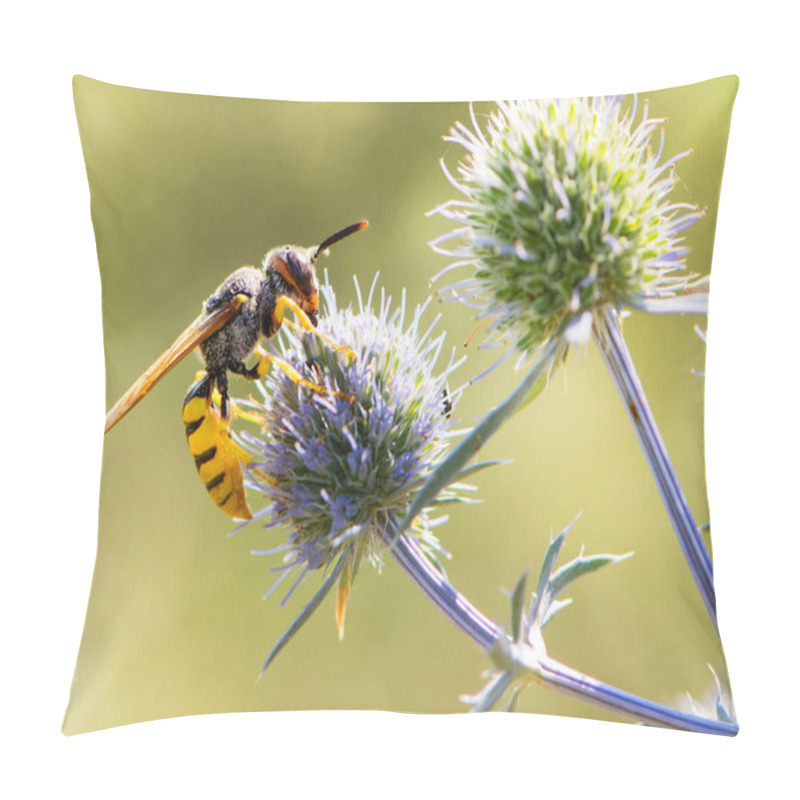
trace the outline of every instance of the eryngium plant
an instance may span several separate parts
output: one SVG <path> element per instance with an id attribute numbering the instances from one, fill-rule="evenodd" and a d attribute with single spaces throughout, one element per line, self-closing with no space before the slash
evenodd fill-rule
<path id="1" fill-rule="evenodd" d="M 716 622 L 712 564 L 659 433 L 620 330 L 617 314 L 623 304 L 661 313 L 707 313 L 707 294 L 691 292 L 703 281 L 685 271 L 687 250 L 682 233 L 703 214 L 697 207 L 673 200 L 670 194 L 678 181 L 673 166 L 686 152 L 661 162 L 664 119 L 647 118 L 647 105 L 637 123 L 636 106 L 624 113 L 621 97 L 499 103 L 482 130 L 473 116 L 474 131 L 457 122 L 447 139 L 463 146 L 468 152 L 458 166 L 458 180 L 445 173 L 465 199 L 451 200 L 434 210 L 460 226 L 431 244 L 439 253 L 458 258 L 438 275 L 458 267 L 472 267 L 473 275 L 439 292 L 442 299 L 456 299 L 476 310 L 489 340 L 507 345 L 506 356 L 519 351 L 521 363 L 530 355 L 555 362 L 571 344 L 595 338 L 629 413 L 688 564 L 710 616 Z M 656 127 L 662 127 L 659 146 L 654 149 L 651 137 Z M 526 397 L 522 392 L 505 405 L 515 408 Z M 448 241 L 459 242 L 453 251 L 439 246 Z"/>
<path id="2" fill-rule="evenodd" d="M 404 303 L 395 311 L 383 293 L 377 314 L 371 310 L 373 294 L 357 313 L 339 309 L 329 285 L 322 289 L 328 306 L 319 328 L 342 349 L 296 328 L 278 343 L 282 358 L 289 362 L 288 370 L 273 370 L 265 379 L 263 403 L 254 404 L 265 423 L 261 439 L 250 438 L 250 445 L 261 455 L 252 476 L 270 503 L 256 518 L 287 528 L 285 575 L 323 568 L 328 574 L 322 586 L 270 652 L 262 672 L 312 614 L 337 580 L 339 584 L 337 618 L 341 630 L 350 585 L 363 557 L 380 565 L 382 552 L 389 547 L 396 562 L 443 613 L 491 656 L 497 670 L 480 694 L 468 700 L 476 711 L 491 708 L 507 690 L 511 690 L 511 709 L 524 686 L 544 684 L 641 721 L 678 728 L 733 735 L 739 727 L 728 719 L 718 722 L 667 708 L 606 685 L 549 657 L 540 630 L 567 601 L 556 600 L 561 589 L 580 576 L 621 558 L 612 556 L 580 557 L 557 570 L 554 565 L 566 531 L 550 543 L 530 610 L 524 609 L 525 580 L 519 582 L 512 599 L 512 635 L 508 634 L 450 585 L 434 559 L 439 547 L 430 531 L 429 510 L 440 503 L 461 500 L 455 480 L 487 464 L 464 467 L 469 455 L 462 450 L 476 432 L 488 434 L 507 418 L 511 408 L 544 377 L 549 347 L 513 397 L 488 415 L 459 446 L 449 452 L 450 417 L 456 397 L 447 391 L 446 377 L 456 364 L 438 375 L 434 372 L 444 338 L 431 339 L 432 324 L 420 334 L 424 307 L 416 309 L 407 328 Z"/>
<path id="3" fill-rule="evenodd" d="M 280 345 L 281 354 L 307 381 L 320 387 L 316 392 L 275 368 L 263 379 L 264 440 L 258 444 L 258 469 L 253 478 L 269 503 L 264 515 L 268 526 L 283 526 L 288 533 L 283 574 L 298 573 L 298 582 L 310 569 L 333 568 L 340 573 L 337 618 L 341 630 L 349 588 L 363 557 L 380 567 L 384 542 L 392 540 L 415 494 L 447 451 L 454 398 L 447 394 L 446 379 L 454 364 L 438 375 L 435 369 L 445 336 L 431 337 L 436 320 L 425 329 L 421 327 L 425 307 L 416 307 L 407 326 L 404 299 L 396 309 L 382 291 L 378 311 L 372 310 L 372 294 L 357 312 L 338 308 L 330 285 L 322 290 L 327 307 L 318 328 L 334 342 L 346 344 L 353 355 L 332 348 L 317 336 L 289 331 Z M 432 561 L 441 549 L 431 533 L 430 506 L 417 513 L 409 529 L 422 549 Z M 445 490 L 431 506 L 458 499 L 458 485 Z"/>
<path id="4" fill-rule="evenodd" d="M 692 276 L 684 274 L 686 250 L 681 233 L 703 214 L 698 208 L 671 199 L 670 195 L 678 180 L 672 165 L 685 153 L 661 163 L 664 119 L 635 118 L 637 110 L 622 112 L 622 97 L 553 101 L 526 101 L 499 103 L 482 131 L 474 119 L 474 131 L 458 122 L 446 139 L 463 146 L 468 152 L 457 168 L 458 178 L 448 177 L 465 199 L 451 200 L 434 210 L 460 226 L 432 244 L 441 252 L 462 259 L 455 264 L 474 268 L 474 275 L 439 291 L 443 300 L 451 296 L 479 309 L 479 317 L 488 321 L 488 336 L 510 343 L 519 352 L 534 350 L 569 322 L 604 304 L 619 305 L 671 294 L 686 288 Z M 660 146 L 653 148 L 650 135 L 661 126 Z M 440 249 L 440 243 L 456 240 L 455 250 Z"/>

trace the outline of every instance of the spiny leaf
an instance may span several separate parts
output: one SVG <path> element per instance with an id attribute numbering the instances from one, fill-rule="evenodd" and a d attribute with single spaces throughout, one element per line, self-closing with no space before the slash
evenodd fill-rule
<path id="1" fill-rule="evenodd" d="M 483 713 L 492 709 L 512 683 L 514 677 L 512 672 L 508 671 L 504 671 L 499 673 L 495 673 L 481 690 L 476 695 L 470 696 L 462 696 L 462 701 L 471 704 L 470 712 L 475 713 Z"/>
<path id="2" fill-rule="evenodd" d="M 508 702 L 505 708 L 505 711 L 511 713 L 516 711 L 518 704 L 519 698 L 521 695 L 523 687 L 518 685 L 512 689 L 510 697 Z"/>
<path id="3" fill-rule="evenodd" d="M 322 586 L 290 626 L 279 639 L 268 656 L 259 674 L 259 679 L 277 655 L 289 642 L 316 610 L 328 593 L 338 578 L 345 564 L 348 555 L 346 552 L 339 560 Z"/>
<path id="4" fill-rule="evenodd" d="M 550 603 L 540 622 L 540 628 L 544 628 L 555 615 L 557 613 L 564 608 L 572 604 L 572 599 L 561 600 L 553 599 Z"/>
<path id="5" fill-rule="evenodd" d="M 540 572 L 537 588 L 535 601 L 531 613 L 531 619 L 535 620 L 539 618 L 541 606 L 548 604 L 546 597 L 547 585 L 550 576 L 561 548 L 566 538 L 567 528 L 556 536 L 550 543 L 545 554 Z"/>
<path id="6" fill-rule="evenodd" d="M 450 454 L 429 476 L 415 497 L 398 527 L 396 535 L 403 533 L 422 509 L 431 504 L 439 492 L 459 477 L 463 468 L 486 442 L 527 398 L 549 367 L 560 341 L 559 336 L 554 336 L 540 352 L 535 363 L 514 391 L 499 405 L 489 412 L 453 450 Z"/>
<path id="7" fill-rule="evenodd" d="M 544 557 L 539 577 L 536 595 L 529 617 L 529 625 L 536 625 L 541 629 L 562 609 L 572 601 L 567 600 L 557 601 L 557 596 L 571 583 L 580 577 L 595 571 L 608 563 L 617 563 L 630 557 L 632 553 L 619 556 L 606 554 L 588 556 L 580 555 L 560 568 L 555 569 L 555 564 L 568 533 L 577 520 L 577 517 L 550 542 Z"/>
<path id="8" fill-rule="evenodd" d="M 631 557 L 634 553 L 629 553 L 619 556 L 604 554 L 589 556 L 580 555 L 551 574 L 549 581 L 549 590 L 553 599 L 569 584 L 583 575 L 593 572 L 610 563 L 618 563 Z"/>
<path id="9" fill-rule="evenodd" d="M 519 641 L 522 634 L 522 623 L 524 611 L 526 586 L 527 586 L 528 572 L 526 571 L 518 581 L 511 595 L 511 631 L 514 641 Z"/>
<path id="10" fill-rule="evenodd" d="M 499 465 L 506 465 L 512 462 L 508 460 L 494 459 L 477 463 L 466 467 L 459 473 L 458 478 L 460 480 L 488 467 Z"/>

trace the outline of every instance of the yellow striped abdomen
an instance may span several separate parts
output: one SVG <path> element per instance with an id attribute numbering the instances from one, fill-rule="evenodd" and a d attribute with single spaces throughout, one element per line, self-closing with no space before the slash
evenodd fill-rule
<path id="1" fill-rule="evenodd" d="M 191 387 L 185 399 L 183 409 L 183 421 L 186 428 L 187 441 L 199 475 L 214 503 L 225 513 L 234 518 L 247 520 L 252 519 L 252 513 L 247 501 L 243 482 L 242 463 L 241 459 L 243 452 L 231 438 L 229 419 L 223 418 L 212 400 L 212 379 L 206 374 Z"/>

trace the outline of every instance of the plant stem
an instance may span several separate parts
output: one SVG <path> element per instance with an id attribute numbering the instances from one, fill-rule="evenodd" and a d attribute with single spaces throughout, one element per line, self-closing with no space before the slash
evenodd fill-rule
<path id="1" fill-rule="evenodd" d="M 721 735 L 734 736 L 738 731 L 738 724 L 688 714 L 654 703 L 598 681 L 551 658 L 545 654 L 538 654 L 513 642 L 505 631 L 486 617 L 466 598 L 450 585 L 443 574 L 430 562 L 413 539 L 407 533 L 398 537 L 387 531 L 386 543 L 395 559 L 404 571 L 457 628 L 468 635 L 490 655 L 502 650 L 504 660 L 512 663 L 519 674 L 533 673 L 539 681 L 550 687 L 643 723 L 669 728 Z"/>
<path id="2" fill-rule="evenodd" d="M 593 328 L 594 338 L 624 403 L 654 477 L 682 550 L 712 621 L 717 626 L 716 605 L 711 558 L 703 542 L 667 452 L 620 329 L 616 312 L 610 305 L 595 312 Z"/>
<path id="3" fill-rule="evenodd" d="M 445 577 L 424 554 L 410 535 L 404 534 L 389 542 L 391 554 L 406 573 L 422 591 L 460 630 L 471 638 L 484 650 L 491 651 L 507 636 L 502 629 L 487 618 L 461 594 L 450 585 Z"/>
<path id="4" fill-rule="evenodd" d="M 740 728 L 736 722 L 727 722 L 688 714 L 650 701 L 598 681 L 563 664 L 545 655 L 539 662 L 539 673 L 545 683 L 566 693 L 590 701 L 611 711 L 632 717 L 640 722 L 655 726 L 718 735 L 735 736 Z"/>

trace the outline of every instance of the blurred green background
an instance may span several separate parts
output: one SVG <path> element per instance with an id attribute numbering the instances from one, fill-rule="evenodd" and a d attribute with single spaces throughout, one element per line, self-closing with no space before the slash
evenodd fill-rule
<path id="1" fill-rule="evenodd" d="M 463 150 L 441 139 L 456 120 L 469 121 L 467 104 L 316 104 L 194 96 L 123 88 L 77 77 L 74 86 L 102 278 L 108 402 L 109 406 L 199 312 L 202 302 L 231 271 L 244 264 L 259 264 L 267 249 L 286 242 L 311 246 L 348 223 L 367 218 L 371 227 L 337 246 L 325 262 L 342 305 L 354 298 L 353 273 L 365 288 L 379 270 L 381 284 L 397 298 L 404 286 L 413 304 L 429 296 L 429 278 L 448 262 L 425 244 L 452 226 L 426 212 L 455 194 L 436 162 L 443 157 L 453 172 Z M 201 360 L 190 356 L 105 439 L 97 564 L 65 727 L 67 734 L 174 715 L 273 709 L 379 709 L 412 712 L 461 712 L 458 695 L 478 690 L 488 659 L 429 604 L 389 558 L 381 575 L 366 566 L 359 573 L 348 608 L 346 638 L 338 642 L 331 597 L 258 682 L 256 678 L 266 654 L 320 584 L 314 575 L 280 608 L 281 591 L 262 601 L 280 557 L 253 557 L 250 551 L 277 546 L 283 533 L 252 525 L 231 538 L 231 521 L 213 507 L 195 473 L 180 417 L 183 397 Z M 723 652 L 686 566 L 624 408 L 594 346 L 574 351 L 542 397 L 514 418 L 485 448 L 485 457 L 514 460 L 477 476 L 478 506 L 456 509 L 438 534 L 453 557 L 447 568 L 453 584 L 500 624 L 508 623 L 508 591 L 526 568 L 537 570 L 550 535 L 582 513 L 561 554 L 635 551 L 634 558 L 584 579 L 566 594 L 575 600 L 547 629 L 550 655 L 603 681 L 671 705 L 686 691 L 702 698 L 710 686 L 709 664 L 725 679 Z M 702 318 L 632 314 L 623 330 L 697 522 L 707 521 L 702 419 L 703 383 L 704 345 L 692 328 Z M 731 77 L 644 95 L 652 116 L 668 116 L 664 158 L 692 147 L 693 154 L 677 164 L 681 182 L 674 196 L 707 207 L 707 215 L 688 233 L 691 269 L 708 273 L 732 102 L 739 81 Z M 468 427 L 508 394 L 519 378 L 508 363 L 466 391 L 455 416 Z M 607 718 L 612 715 L 546 689 L 526 692 L 519 710 Z M 475 325 L 467 308 L 454 304 L 439 304 L 448 343 L 458 349 Z M 498 356 L 473 346 L 451 385 L 478 374 Z M 232 377 L 233 392 L 247 393 L 247 385 Z M 476 103 L 479 119 L 492 104 Z"/>

